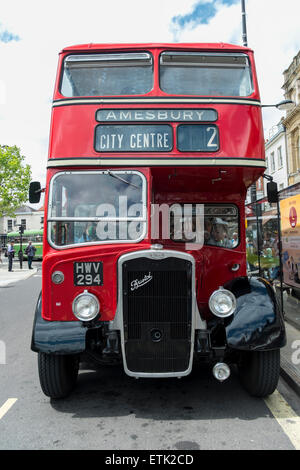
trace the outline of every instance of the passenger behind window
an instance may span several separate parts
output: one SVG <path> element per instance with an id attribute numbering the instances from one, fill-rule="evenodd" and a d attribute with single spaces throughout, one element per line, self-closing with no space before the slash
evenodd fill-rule
<path id="1" fill-rule="evenodd" d="M 220 218 L 214 218 L 211 233 L 211 237 L 208 243 L 206 244 L 217 246 L 228 248 L 231 248 L 232 246 L 231 242 L 228 238 L 228 232 L 227 234 L 228 227 L 228 223 L 224 221 Z"/>
<path id="2" fill-rule="evenodd" d="M 231 246 L 234 248 L 235 247 L 238 245 L 238 233 L 236 232 L 234 232 L 232 236 L 231 242 Z"/>
<path id="3" fill-rule="evenodd" d="M 204 224 L 204 244 L 213 244 L 213 241 L 211 233 L 212 229 L 212 220 L 208 218 L 205 217 Z"/>

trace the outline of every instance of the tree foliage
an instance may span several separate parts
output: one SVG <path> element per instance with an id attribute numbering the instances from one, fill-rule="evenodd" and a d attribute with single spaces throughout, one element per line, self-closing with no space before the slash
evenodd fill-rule
<path id="1" fill-rule="evenodd" d="M 28 200 L 28 190 L 31 177 L 31 170 L 30 165 L 24 163 L 25 157 L 21 155 L 19 147 L 14 146 L 0 145 L 0 217 L 7 215 L 13 217 L 17 208 Z"/>

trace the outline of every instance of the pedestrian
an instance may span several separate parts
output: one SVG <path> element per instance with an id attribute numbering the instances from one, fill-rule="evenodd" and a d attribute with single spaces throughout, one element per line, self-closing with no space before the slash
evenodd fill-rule
<path id="1" fill-rule="evenodd" d="M 35 255 L 36 249 L 32 244 L 32 243 L 33 242 L 29 241 L 28 245 L 25 250 L 25 254 L 27 255 L 28 263 L 28 267 L 29 269 L 33 269 L 32 266 L 32 262 Z"/>
<path id="2" fill-rule="evenodd" d="M 7 247 L 8 265 L 8 271 L 11 272 L 12 272 L 13 260 L 15 252 L 14 246 L 14 242 L 10 242 Z"/>

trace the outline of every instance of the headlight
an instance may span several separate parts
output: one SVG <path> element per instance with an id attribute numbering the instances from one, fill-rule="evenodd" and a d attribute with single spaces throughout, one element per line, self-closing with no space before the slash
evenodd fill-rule
<path id="1" fill-rule="evenodd" d="M 216 291 L 210 296 L 209 303 L 209 307 L 212 313 L 217 316 L 223 318 L 227 317 L 233 314 L 236 308 L 236 299 L 234 295 L 229 291 L 225 289 L 221 288 Z"/>
<path id="2" fill-rule="evenodd" d="M 94 319 L 98 314 L 100 309 L 100 305 L 98 300 L 96 296 L 92 294 L 87 291 L 83 291 L 85 292 L 76 297 L 73 302 L 72 309 L 74 314 L 79 320 L 84 321 L 90 321 Z"/>

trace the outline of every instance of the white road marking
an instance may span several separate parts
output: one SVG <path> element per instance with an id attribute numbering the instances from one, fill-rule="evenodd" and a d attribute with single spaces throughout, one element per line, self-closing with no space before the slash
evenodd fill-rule
<path id="1" fill-rule="evenodd" d="M 17 400 L 17 398 L 9 398 L 2 406 L 0 409 L 0 421 L 3 417 L 9 410 L 14 404 Z"/>
<path id="2" fill-rule="evenodd" d="M 277 390 L 271 395 L 265 399 L 265 402 L 275 418 L 281 427 L 292 443 L 296 450 L 300 450 L 300 418 L 288 404 L 279 392 Z"/>

